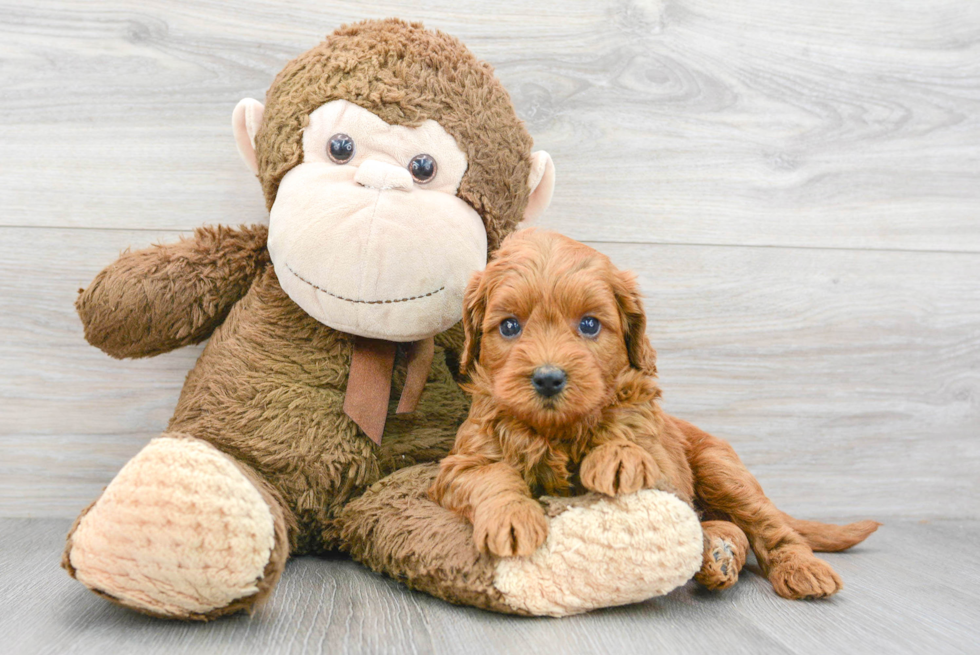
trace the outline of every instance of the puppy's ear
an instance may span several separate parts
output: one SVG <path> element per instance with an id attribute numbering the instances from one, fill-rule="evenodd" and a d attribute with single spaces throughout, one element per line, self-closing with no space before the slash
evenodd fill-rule
<path id="1" fill-rule="evenodd" d="M 630 366 L 650 375 L 656 375 L 656 354 L 646 334 L 646 318 L 639 291 L 634 274 L 627 271 L 616 271 L 613 277 L 613 288 L 619 308 Z"/>
<path id="2" fill-rule="evenodd" d="M 460 360 L 460 372 L 463 376 L 470 377 L 477 361 L 479 360 L 483 321 L 486 307 L 486 292 L 483 285 L 484 271 L 478 271 L 470 279 L 464 295 L 463 308 L 463 324 L 465 338 Z"/>

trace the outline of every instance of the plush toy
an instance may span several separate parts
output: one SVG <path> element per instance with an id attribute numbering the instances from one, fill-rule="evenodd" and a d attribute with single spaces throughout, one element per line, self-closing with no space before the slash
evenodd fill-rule
<path id="1" fill-rule="evenodd" d="M 459 386 L 462 296 L 468 278 L 521 220 L 539 215 L 549 203 L 555 174 L 549 155 L 537 151 L 492 70 L 449 36 L 393 19 L 345 26 L 283 68 L 268 92 L 265 105 L 244 99 L 232 115 L 239 150 L 262 184 L 270 216 L 269 226 L 200 228 L 192 238 L 125 254 L 100 273 L 76 301 L 88 341 L 114 357 L 147 357 L 211 338 L 190 374 L 166 431 L 126 464 L 97 500 L 78 517 L 67 540 L 62 566 L 92 591 L 126 607 L 162 617 L 204 620 L 253 607 L 271 593 L 290 555 L 342 549 L 371 567 L 442 598 L 509 613 L 561 615 L 658 596 L 687 581 L 702 565 L 703 537 L 693 510 L 670 493 L 653 490 L 622 498 L 543 499 L 551 523 L 549 540 L 531 558 L 495 558 L 474 548 L 470 524 L 426 498 L 438 461 L 450 448 L 470 402 Z"/>

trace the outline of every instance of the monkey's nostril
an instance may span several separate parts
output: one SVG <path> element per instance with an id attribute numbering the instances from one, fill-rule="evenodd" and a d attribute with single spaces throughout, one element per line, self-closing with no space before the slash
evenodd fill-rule
<path id="1" fill-rule="evenodd" d="M 551 397 L 561 392 L 565 386 L 567 381 L 567 375 L 565 371 L 552 365 L 542 365 L 534 370 L 531 377 L 531 383 L 537 393 L 544 397 Z"/>

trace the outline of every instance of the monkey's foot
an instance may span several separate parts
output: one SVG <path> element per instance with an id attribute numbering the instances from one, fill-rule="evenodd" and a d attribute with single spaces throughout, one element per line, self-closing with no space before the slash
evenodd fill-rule
<path id="1" fill-rule="evenodd" d="M 712 590 L 721 590 L 729 588 L 737 582 L 740 571 L 745 564 L 749 543 L 743 531 L 733 524 L 726 521 L 705 521 L 702 525 L 704 536 L 704 548 L 701 569 L 694 578 L 698 583 Z"/>
<path id="2" fill-rule="evenodd" d="M 493 584 L 511 607 L 536 615 L 564 616 L 599 608 L 633 603 L 664 595 L 687 582 L 701 566 L 703 542 L 700 526 L 692 509 L 673 494 L 657 490 L 644 490 L 633 494 L 611 498 L 593 495 L 574 498 L 542 498 L 550 518 L 549 535 L 544 545 L 528 558 L 504 558 L 497 561 Z"/>
<path id="3" fill-rule="evenodd" d="M 277 520 L 267 500 L 236 463 L 211 445 L 193 438 L 165 436 L 153 440 L 119 472 L 100 497 L 76 521 L 69 535 L 62 563 L 70 574 L 99 595 L 138 611 L 162 617 L 204 620 L 250 607 L 270 592 L 283 568 L 288 549 L 283 521 Z"/>
<path id="4" fill-rule="evenodd" d="M 701 566 L 703 547 L 702 529 L 692 508 L 672 494 L 652 489 L 613 498 L 593 494 L 572 498 L 542 498 L 548 521 L 548 535 L 544 544 L 528 557 L 495 557 L 480 553 L 474 544 L 472 524 L 428 499 L 427 492 L 439 468 L 433 464 L 403 468 L 375 484 L 364 495 L 348 504 L 341 517 L 347 547 L 356 559 L 411 586 L 454 603 L 462 603 L 513 614 L 564 616 L 597 608 L 632 603 L 663 595 L 688 581 Z"/>

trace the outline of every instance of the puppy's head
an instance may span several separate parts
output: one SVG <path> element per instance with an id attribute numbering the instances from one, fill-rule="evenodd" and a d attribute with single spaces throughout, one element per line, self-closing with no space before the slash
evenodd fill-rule
<path id="1" fill-rule="evenodd" d="M 594 413 L 613 402 L 622 373 L 632 370 L 655 376 L 655 353 L 645 334 L 646 319 L 633 274 L 617 270 L 604 254 L 559 234 L 531 229 L 517 232 L 504 241 L 493 262 L 470 280 L 464 299 L 465 342 L 460 369 L 493 397 L 494 403 L 522 421 L 541 429 L 563 426 Z"/>

